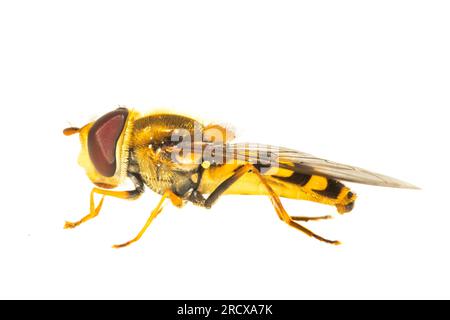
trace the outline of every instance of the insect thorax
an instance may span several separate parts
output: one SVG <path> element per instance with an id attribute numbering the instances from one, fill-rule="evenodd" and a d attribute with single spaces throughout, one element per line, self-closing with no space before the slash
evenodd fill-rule
<path id="1" fill-rule="evenodd" d="M 157 193 L 162 194 L 167 190 L 171 190 L 178 195 L 182 196 L 192 189 L 196 188 L 196 184 L 191 179 L 192 175 L 195 174 L 196 170 L 190 171 L 185 171 L 175 170 L 167 163 L 163 161 L 155 161 L 150 148 L 138 148 L 130 150 L 128 171 L 134 173 L 138 173 L 142 178 L 145 184 L 152 190 Z"/>

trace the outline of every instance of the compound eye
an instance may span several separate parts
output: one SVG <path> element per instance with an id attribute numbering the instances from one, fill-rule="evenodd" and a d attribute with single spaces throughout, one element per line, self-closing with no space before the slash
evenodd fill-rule
<path id="1" fill-rule="evenodd" d="M 116 110 L 108 113 L 97 120 L 91 128 L 88 134 L 88 150 L 90 159 L 98 172 L 105 177 L 110 177 L 114 176 L 116 169 L 116 153 L 117 143 L 124 128 L 128 113 L 128 110 L 124 108 L 120 108 Z"/>

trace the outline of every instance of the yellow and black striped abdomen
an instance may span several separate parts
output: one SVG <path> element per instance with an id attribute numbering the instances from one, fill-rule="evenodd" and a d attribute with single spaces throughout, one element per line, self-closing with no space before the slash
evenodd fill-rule
<path id="1" fill-rule="evenodd" d="M 347 187 L 339 181 L 316 175 L 310 175 L 292 171 L 290 171 L 287 175 L 283 176 L 273 175 L 270 176 L 270 181 L 274 184 L 279 184 L 279 195 L 283 197 L 298 199 L 308 200 L 330 205 L 335 205 L 340 213 L 348 212 L 352 210 L 356 195 Z"/>
<path id="2" fill-rule="evenodd" d="M 304 174 L 284 168 L 272 168 L 263 174 L 265 178 L 272 188 L 280 197 L 305 200 L 336 206 L 339 213 L 344 213 L 352 210 L 356 195 L 348 188 L 338 181 L 321 176 Z M 232 174 L 243 163 L 235 163 L 210 168 L 204 171 L 199 190 L 201 193 L 208 194 L 212 192 L 218 185 Z M 249 173 L 243 176 L 227 189 L 223 194 L 258 195 L 267 195 L 267 191 L 255 174 Z"/>

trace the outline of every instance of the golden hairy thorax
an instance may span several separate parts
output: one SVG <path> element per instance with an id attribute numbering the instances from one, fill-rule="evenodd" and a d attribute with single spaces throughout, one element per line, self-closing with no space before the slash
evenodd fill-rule
<path id="1" fill-rule="evenodd" d="M 169 154 L 162 151 L 171 143 L 171 138 L 174 131 L 187 130 L 192 135 L 194 135 L 194 129 L 203 130 L 203 125 L 197 121 L 185 116 L 170 114 L 151 114 L 135 120 L 130 146 L 131 155 L 139 167 L 139 171 L 145 183 L 154 191 L 161 194 L 168 189 L 173 190 L 182 189 L 183 185 L 187 183 L 190 177 L 189 172 L 196 169 L 198 165 L 194 164 L 190 167 L 184 166 L 181 170 L 171 159 Z"/>

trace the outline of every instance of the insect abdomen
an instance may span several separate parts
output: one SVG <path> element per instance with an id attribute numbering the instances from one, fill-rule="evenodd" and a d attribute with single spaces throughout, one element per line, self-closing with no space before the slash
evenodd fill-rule
<path id="1" fill-rule="evenodd" d="M 303 174 L 296 171 L 283 168 L 278 168 L 271 171 L 270 170 L 263 175 L 271 187 L 280 197 L 307 200 L 336 206 L 339 212 L 342 213 L 350 211 L 357 196 L 348 188 L 339 181 L 316 175 Z M 224 180 L 232 174 L 239 164 L 214 167 L 204 171 L 199 191 L 202 193 L 209 194 Z M 267 195 L 267 191 L 255 174 L 250 173 L 243 176 L 227 189 L 223 194 L 256 195 Z"/>
<path id="2" fill-rule="evenodd" d="M 352 210 L 356 195 L 350 191 L 350 189 L 340 182 L 332 179 L 321 176 L 304 174 L 297 172 L 291 172 L 291 174 L 287 176 L 278 176 L 274 175 L 270 176 L 270 180 L 273 181 L 272 184 L 276 184 L 279 195 L 283 197 L 308 200 L 331 205 L 335 205 L 340 213 L 344 213 Z"/>

